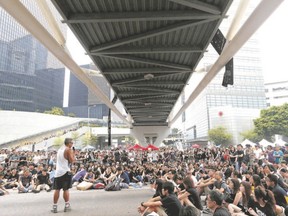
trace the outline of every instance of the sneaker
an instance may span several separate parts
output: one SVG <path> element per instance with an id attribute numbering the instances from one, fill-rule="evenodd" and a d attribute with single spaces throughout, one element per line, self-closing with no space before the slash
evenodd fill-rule
<path id="1" fill-rule="evenodd" d="M 32 192 L 35 193 L 39 193 L 40 191 L 41 190 L 37 190 L 33 189 Z"/>
<path id="2" fill-rule="evenodd" d="M 53 207 L 51 211 L 53 213 L 57 213 L 57 205 L 53 205 Z"/>
<path id="3" fill-rule="evenodd" d="M 71 211 L 71 206 L 69 205 L 66 206 L 65 204 L 64 212 L 68 212 Z"/>
<path id="4" fill-rule="evenodd" d="M 49 188 L 49 189 L 45 191 L 48 192 L 49 192 L 53 189 Z"/>

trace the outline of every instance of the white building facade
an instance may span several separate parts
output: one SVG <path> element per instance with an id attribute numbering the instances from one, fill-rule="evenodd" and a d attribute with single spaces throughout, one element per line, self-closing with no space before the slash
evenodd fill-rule
<path id="1" fill-rule="evenodd" d="M 241 143 L 242 138 L 239 134 L 242 132 L 253 128 L 253 119 L 257 118 L 260 114 L 260 110 L 266 108 L 266 104 L 264 84 L 264 79 L 261 66 L 260 57 L 260 50 L 256 34 L 248 41 L 234 57 L 234 85 L 226 88 L 222 86 L 222 82 L 225 69 L 222 69 L 206 88 L 190 106 L 185 112 L 185 118 L 181 119 L 186 143 L 194 143 L 200 141 L 208 141 L 208 131 L 213 128 L 220 126 L 226 127 L 233 136 L 233 145 Z M 214 63 L 219 56 L 211 45 L 208 51 L 200 63 L 204 68 Z M 192 74 L 188 88 L 185 89 L 185 95 L 189 96 L 193 87 L 197 82 L 204 77 L 205 73 Z M 220 27 L 221 31 L 225 35 L 235 12 L 237 4 L 233 4 L 228 13 L 230 15 L 227 19 Z M 252 10 L 256 5 L 252 5 L 247 11 L 247 16 Z M 222 112 L 223 115 L 220 117 L 218 112 Z"/>
<path id="2" fill-rule="evenodd" d="M 288 103 L 288 80 L 286 81 L 279 82 L 267 83 L 265 85 L 265 90 L 267 105 L 268 107 L 273 106 L 279 106 L 285 104 L 283 103 Z"/>

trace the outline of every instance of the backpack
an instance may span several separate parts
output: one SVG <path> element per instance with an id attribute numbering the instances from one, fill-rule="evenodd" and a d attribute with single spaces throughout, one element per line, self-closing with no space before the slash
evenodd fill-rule
<path id="1" fill-rule="evenodd" d="M 121 178 L 117 178 L 112 182 L 110 182 L 110 183 L 106 185 L 105 190 L 108 191 L 117 191 L 121 190 L 120 186 L 121 180 L 122 182 Z"/>

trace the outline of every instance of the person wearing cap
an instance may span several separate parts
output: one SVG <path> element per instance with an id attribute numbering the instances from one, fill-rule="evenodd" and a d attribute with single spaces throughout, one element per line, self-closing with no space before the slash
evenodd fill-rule
<path id="1" fill-rule="evenodd" d="M 267 186 L 267 188 L 273 192 L 274 196 L 276 199 L 276 204 L 285 208 L 287 204 L 285 199 L 286 193 L 284 189 L 278 185 L 278 177 L 276 175 L 272 174 L 268 174 L 266 178 L 265 179 Z"/>

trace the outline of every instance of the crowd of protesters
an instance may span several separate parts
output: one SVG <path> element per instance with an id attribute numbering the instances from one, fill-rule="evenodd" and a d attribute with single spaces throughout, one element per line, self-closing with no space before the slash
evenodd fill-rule
<path id="1" fill-rule="evenodd" d="M 216 148 L 191 148 L 181 151 L 171 147 L 161 149 L 157 151 L 129 151 L 119 148 L 112 150 L 83 152 L 77 151 L 77 162 L 72 165 L 71 169 L 74 186 L 83 182 L 91 182 L 91 188 L 96 188 L 99 183 L 105 187 L 118 176 L 122 178 L 123 188 L 134 187 L 140 187 L 144 184 L 151 184 L 155 190 L 155 195 L 150 200 L 142 202 L 138 209 L 143 215 L 148 215 L 154 212 L 160 215 L 176 216 L 181 215 L 199 215 L 204 212 L 216 215 L 230 215 L 234 216 L 247 215 L 265 215 L 270 216 L 285 215 L 287 202 L 288 180 L 288 145 L 284 147 L 278 146 L 274 147 L 270 146 L 264 149 L 260 146 L 239 145 L 235 146 Z M 0 164 L 0 195 L 9 194 L 9 190 L 16 190 L 20 193 L 27 193 L 31 192 L 38 193 L 42 190 L 52 191 L 56 160 L 56 152 L 20 152 L 0 149 Z"/>

